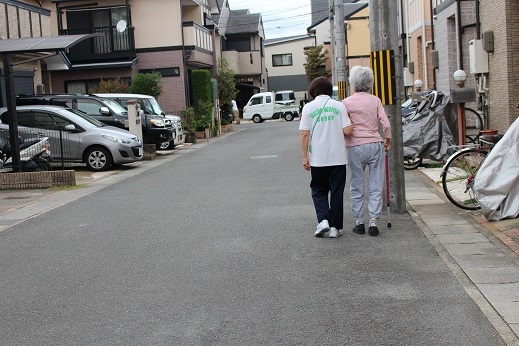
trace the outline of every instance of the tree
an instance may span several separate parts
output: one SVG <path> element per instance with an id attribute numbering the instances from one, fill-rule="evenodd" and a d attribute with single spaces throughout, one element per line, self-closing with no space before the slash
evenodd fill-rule
<path id="1" fill-rule="evenodd" d="M 131 84 L 129 90 L 130 93 L 150 95 L 150 96 L 157 97 L 162 94 L 162 77 L 160 73 L 155 71 L 151 73 L 139 73 L 133 76 Z"/>
<path id="2" fill-rule="evenodd" d="M 304 52 L 306 58 L 306 62 L 304 65 L 307 76 L 310 81 L 320 76 L 328 76 L 331 71 L 322 68 L 325 64 L 328 58 L 327 57 L 328 51 L 326 50 L 323 51 L 323 45 L 318 45 L 318 46 L 306 48 Z"/>
<path id="3" fill-rule="evenodd" d="M 232 100 L 236 98 L 238 91 L 235 84 L 235 71 L 229 68 L 229 64 L 225 58 L 219 58 L 217 65 L 217 76 L 218 96 L 220 103 L 224 105 L 226 104 L 230 105 Z"/>

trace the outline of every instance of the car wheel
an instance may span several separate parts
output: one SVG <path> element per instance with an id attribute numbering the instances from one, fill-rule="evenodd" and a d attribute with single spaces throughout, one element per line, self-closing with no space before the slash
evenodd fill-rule
<path id="1" fill-rule="evenodd" d="M 256 115 L 253 116 L 252 119 L 254 123 L 261 123 L 262 121 L 262 120 L 261 116 L 256 114 Z"/>
<path id="2" fill-rule="evenodd" d="M 292 113 L 288 112 L 286 113 L 285 113 L 284 117 L 286 121 L 293 121 L 294 117 Z"/>
<path id="3" fill-rule="evenodd" d="M 163 142 L 157 145 L 156 144 L 156 149 L 159 150 L 172 150 L 174 148 L 175 144 L 174 145 L 174 140 L 170 140 L 172 141 Z"/>
<path id="4" fill-rule="evenodd" d="M 110 153 L 106 148 L 97 146 L 99 147 L 93 147 L 88 150 L 85 156 L 85 162 L 88 168 L 93 171 L 104 171 L 109 169 L 113 165 L 113 160 Z"/>

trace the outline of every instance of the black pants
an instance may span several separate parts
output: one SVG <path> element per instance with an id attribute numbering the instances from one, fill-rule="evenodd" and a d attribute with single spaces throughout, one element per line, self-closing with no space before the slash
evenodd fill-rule
<path id="1" fill-rule="evenodd" d="M 340 166 L 318 167 L 311 167 L 311 173 L 312 177 L 310 186 L 318 223 L 325 219 L 328 220 L 330 227 L 334 227 L 338 229 L 343 229 L 343 211 L 344 191 L 346 179 L 346 165 L 338 165 Z"/>

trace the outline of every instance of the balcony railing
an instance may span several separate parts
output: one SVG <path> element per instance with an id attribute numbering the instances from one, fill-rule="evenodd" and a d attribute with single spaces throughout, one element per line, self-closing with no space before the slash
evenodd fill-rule
<path id="1" fill-rule="evenodd" d="M 213 53 L 213 43 L 211 31 L 203 26 L 193 22 L 183 22 L 184 46 L 192 46 L 200 48 Z"/>
<path id="2" fill-rule="evenodd" d="M 116 26 L 101 26 L 96 27 L 73 29 L 65 29 L 60 31 L 60 35 L 90 34 L 93 33 L 103 33 L 103 36 L 95 37 L 81 42 L 70 48 L 69 52 L 67 55 L 69 60 L 73 63 L 85 63 L 106 62 L 126 60 L 130 60 L 136 57 L 134 37 L 132 29 L 128 28 L 122 32 L 117 31 Z"/>

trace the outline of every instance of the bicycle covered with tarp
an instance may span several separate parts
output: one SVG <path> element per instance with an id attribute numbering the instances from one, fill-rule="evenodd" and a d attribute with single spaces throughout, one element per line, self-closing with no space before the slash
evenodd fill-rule
<path id="1" fill-rule="evenodd" d="M 451 155 L 457 150 L 458 138 L 457 108 L 456 104 L 450 103 L 450 96 L 435 90 L 429 90 L 422 93 L 422 100 L 415 111 L 402 118 L 404 162 L 404 169 L 415 169 L 420 165 L 423 159 L 430 159 L 436 161 L 443 161 Z M 476 127 L 480 127 L 483 125 L 478 123 Z"/>
<path id="2" fill-rule="evenodd" d="M 518 117 L 499 140 L 488 154 L 480 166 L 474 180 L 473 186 L 479 205 L 483 214 L 487 219 L 496 221 L 507 218 L 517 218 L 519 214 L 519 119 Z"/>

